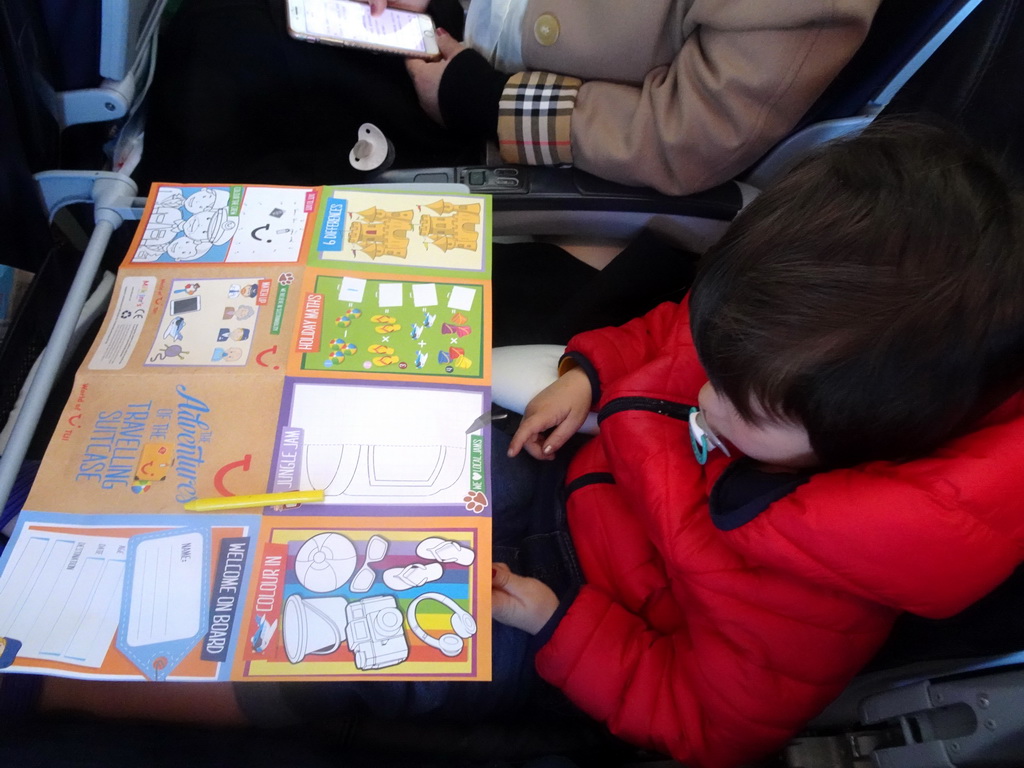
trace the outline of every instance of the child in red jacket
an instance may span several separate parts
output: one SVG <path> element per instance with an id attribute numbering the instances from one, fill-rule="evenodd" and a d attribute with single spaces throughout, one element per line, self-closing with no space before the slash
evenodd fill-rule
<path id="1" fill-rule="evenodd" d="M 515 672 L 535 663 L 541 678 L 621 739 L 661 751 L 691 766 L 737 766 L 775 750 L 840 692 L 878 649 L 902 611 L 938 618 L 956 613 L 998 585 L 1024 557 L 1024 503 L 1016 486 L 1024 451 L 1024 256 L 1019 202 L 995 168 L 946 130 L 920 125 L 878 123 L 856 138 L 827 146 L 750 204 L 704 259 L 688 301 L 662 305 L 624 326 L 589 331 L 571 339 L 557 381 L 532 400 L 507 448 L 506 479 L 495 491 L 495 559 L 518 557 L 494 573 L 495 670 L 494 684 L 460 684 L 256 685 L 222 686 L 126 686 L 47 679 L 42 704 L 206 722 L 243 722 L 254 717 L 253 692 L 271 691 L 278 711 L 296 720 L 330 709 L 332 715 L 364 706 L 388 714 L 442 713 L 450 719 L 478 715 L 484 698 L 517 703 Z M 591 410 L 599 412 L 601 431 L 567 462 L 565 445 Z M 534 536 L 537 507 L 552 513 L 555 538 Z M 566 504 L 553 504 L 563 483 Z M 525 545 L 544 541 L 546 554 Z"/>
<path id="2" fill-rule="evenodd" d="M 932 126 L 879 123 L 857 138 L 828 146 L 751 204 L 703 259 L 687 303 L 665 304 L 626 325 L 582 333 L 570 342 L 557 380 L 531 401 L 508 451 L 550 460 L 593 410 L 598 412 L 602 432 L 573 458 L 567 476 L 569 529 L 586 584 L 568 601 L 541 583 L 501 568 L 495 581 L 495 615 L 545 639 L 536 657 L 539 674 L 621 738 L 669 753 L 687 765 L 734 766 L 777 749 L 836 695 L 877 650 L 902 610 L 937 618 L 958 612 L 1002 581 L 1024 557 L 1024 502 L 1014 487 L 1024 455 L 1024 255 L 1019 202 L 995 169 L 956 137 Z"/>

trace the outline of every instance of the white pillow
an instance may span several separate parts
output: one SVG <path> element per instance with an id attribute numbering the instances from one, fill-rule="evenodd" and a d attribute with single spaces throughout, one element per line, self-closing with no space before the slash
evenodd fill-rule
<path id="1" fill-rule="evenodd" d="M 492 352 L 492 401 L 503 408 L 522 414 L 532 398 L 558 378 L 558 363 L 564 353 L 564 347 L 559 345 L 518 345 L 494 348 Z M 597 414 L 591 412 L 579 431 L 588 434 L 598 434 Z"/>

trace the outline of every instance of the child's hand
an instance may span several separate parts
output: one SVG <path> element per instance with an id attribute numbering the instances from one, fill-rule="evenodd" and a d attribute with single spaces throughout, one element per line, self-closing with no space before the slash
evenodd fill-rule
<path id="1" fill-rule="evenodd" d="M 510 443 L 508 455 L 513 458 L 523 448 L 536 459 L 552 459 L 555 453 L 582 425 L 588 416 L 592 397 L 590 382 L 585 372 L 578 367 L 568 371 L 532 399 L 525 410 L 524 417 Z"/>
<path id="2" fill-rule="evenodd" d="M 515 575 L 504 563 L 495 563 L 493 567 L 492 594 L 492 614 L 494 619 L 504 624 L 521 629 L 533 635 L 537 634 L 545 625 L 558 608 L 559 600 L 553 591 L 546 585 L 537 579 Z"/>

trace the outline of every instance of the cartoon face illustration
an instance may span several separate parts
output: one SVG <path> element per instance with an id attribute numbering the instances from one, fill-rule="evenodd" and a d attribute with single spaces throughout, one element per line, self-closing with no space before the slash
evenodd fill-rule
<path id="1" fill-rule="evenodd" d="M 237 320 L 244 320 L 252 317 L 255 312 L 254 307 L 247 305 L 243 305 L 236 308 L 234 314 L 234 318 Z"/>
<path id="2" fill-rule="evenodd" d="M 188 212 L 195 214 L 201 212 L 226 207 L 228 200 L 228 191 L 209 188 L 202 188 L 185 198 L 182 204 Z"/>
<path id="3" fill-rule="evenodd" d="M 144 444 L 137 467 L 134 479 L 139 482 L 157 482 L 165 480 L 174 462 L 174 455 L 172 445 L 166 442 L 153 442 Z"/>
<path id="4" fill-rule="evenodd" d="M 187 237 L 179 237 L 168 245 L 165 252 L 173 259 L 178 262 L 195 260 L 199 258 L 209 251 L 211 247 L 211 243 L 194 241 Z"/>
<path id="5" fill-rule="evenodd" d="M 241 286 L 240 291 L 241 296 L 249 298 L 255 298 L 258 293 L 259 287 L 257 283 Z"/>
<path id="6" fill-rule="evenodd" d="M 239 341 L 243 341 L 248 339 L 250 335 L 249 329 L 243 328 L 237 328 L 233 329 L 221 328 L 218 333 L 217 340 L 219 342 L 230 340 Z"/>
<path id="7" fill-rule="evenodd" d="M 240 360 L 242 355 L 242 349 L 237 347 L 230 347 L 226 349 L 219 347 L 214 349 L 211 360 L 214 362 L 234 362 Z"/>
<path id="8" fill-rule="evenodd" d="M 202 211 L 195 214 L 185 222 L 183 229 L 186 236 L 198 242 L 212 243 L 214 245 L 223 245 L 231 239 L 237 227 L 237 222 L 227 215 L 225 208 L 208 211 Z"/>

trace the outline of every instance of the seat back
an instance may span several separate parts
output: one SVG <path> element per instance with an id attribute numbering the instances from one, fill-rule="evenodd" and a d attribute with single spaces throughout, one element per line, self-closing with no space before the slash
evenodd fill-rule
<path id="1" fill-rule="evenodd" d="M 862 46 L 788 136 L 780 142 L 740 178 L 757 188 L 763 188 L 784 173 L 810 150 L 829 140 L 861 130 L 879 113 L 984 0 L 883 0 Z"/>
<path id="2" fill-rule="evenodd" d="M 52 80 L 54 113 L 63 127 L 85 123 L 104 122 L 124 117 L 145 91 L 151 71 L 153 45 L 166 0 L 41 0 L 40 11 L 52 49 L 55 66 Z"/>
<path id="3" fill-rule="evenodd" d="M 1020 0 L 988 0 L 963 23 L 937 54 L 924 64 L 888 104 L 886 114 L 897 114 L 927 112 L 952 122 L 1001 160 L 1006 170 L 1024 184 L 1024 101 L 1020 97 L 1020 79 L 1024 66 L 1024 9 Z"/>
<path id="4" fill-rule="evenodd" d="M 864 112 L 867 105 L 878 104 L 880 99 L 889 100 L 883 95 L 897 90 L 912 72 L 916 71 L 952 31 L 962 18 L 979 4 L 980 0 L 884 0 L 880 5 L 866 39 L 853 57 L 796 126 L 794 133 L 814 123 L 855 115 Z"/>

